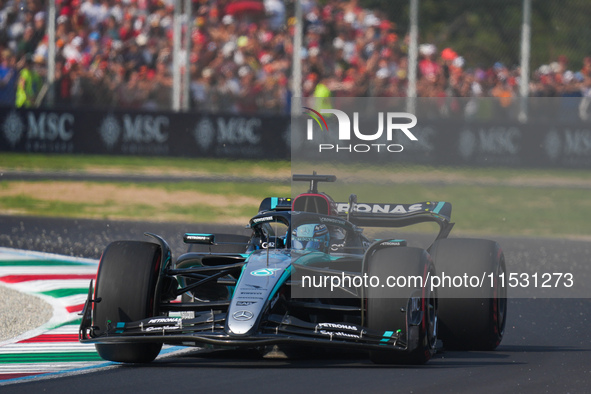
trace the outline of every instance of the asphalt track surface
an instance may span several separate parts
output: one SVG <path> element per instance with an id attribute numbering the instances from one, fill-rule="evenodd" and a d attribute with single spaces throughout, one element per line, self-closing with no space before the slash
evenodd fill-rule
<path id="1" fill-rule="evenodd" d="M 492 352 L 463 352 L 441 351 L 426 365 L 417 367 L 375 366 L 361 353 L 318 352 L 306 351 L 291 360 L 263 360 L 255 352 L 230 350 L 214 351 L 194 350 L 146 365 L 122 365 L 84 374 L 23 382 L 1 387 L 1 393 L 45 392 L 50 393 L 79 392 L 91 393 L 118 392 L 341 392 L 391 392 L 542 393 L 587 393 L 591 391 L 591 302 L 588 298 L 572 299 L 520 298 L 509 300 L 508 319 L 504 340 L 497 350 Z M 108 243 L 117 239 L 144 239 L 143 232 L 148 231 L 163 235 L 177 254 L 183 251 L 182 234 L 187 231 L 228 232 L 228 227 L 178 224 L 141 223 L 13 217 L 0 217 L 0 246 L 49 252 L 75 256 L 97 258 Z M 590 277 L 589 258 L 591 254 L 591 242 L 544 239 L 496 238 L 504 249 L 509 270 L 541 264 L 547 268 L 559 269 L 570 261 L 583 263 L 578 275 L 585 281 Z"/>

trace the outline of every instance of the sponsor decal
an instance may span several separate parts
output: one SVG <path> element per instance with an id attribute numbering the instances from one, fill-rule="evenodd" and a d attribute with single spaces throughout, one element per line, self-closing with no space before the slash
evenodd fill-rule
<path id="1" fill-rule="evenodd" d="M 219 116 L 213 120 L 207 117 L 200 120 L 194 128 L 193 135 L 197 144 L 203 152 L 208 152 L 212 150 L 218 154 L 240 154 L 248 156 L 255 156 L 263 153 L 261 145 L 262 138 L 259 131 L 263 123 L 261 118 L 255 117 L 223 117 Z"/>
<path id="2" fill-rule="evenodd" d="M 280 271 L 282 269 L 278 268 L 261 268 L 263 269 L 258 269 L 251 272 L 250 273 L 251 275 L 256 276 L 270 276 L 274 275 L 276 271 Z"/>
<path id="3" fill-rule="evenodd" d="M 212 234 L 185 234 L 184 237 L 184 242 L 187 243 L 202 243 L 204 242 L 210 244 L 214 244 L 215 236 Z"/>
<path id="4" fill-rule="evenodd" d="M 566 129 L 565 132 L 564 155 L 589 155 L 591 152 L 591 130 L 583 130 L 575 129 L 577 130 Z"/>
<path id="5" fill-rule="evenodd" d="M 251 312 L 246 310 L 242 310 L 240 311 L 234 312 L 232 316 L 236 320 L 242 321 L 246 321 L 252 319 L 254 316 L 255 315 Z"/>
<path id="6" fill-rule="evenodd" d="M 357 327 L 352 325 L 343 324 L 337 323 L 320 323 L 315 327 L 320 328 L 337 329 L 342 330 L 359 331 Z"/>
<path id="7" fill-rule="evenodd" d="M 544 148 L 548 156 L 552 161 L 556 161 L 560 157 L 562 149 L 562 141 L 558 132 L 553 130 L 546 135 L 544 143 Z"/>
<path id="8" fill-rule="evenodd" d="M 110 114 L 105 117 L 102 122 L 99 131 L 104 144 L 110 151 L 114 147 L 118 140 L 121 133 L 121 129 L 117 120 L 114 116 Z"/>
<path id="9" fill-rule="evenodd" d="M 476 149 L 476 138 L 473 132 L 466 130 L 460 134 L 458 148 L 460 156 L 465 159 L 469 159 L 474 153 Z"/>
<path id="10" fill-rule="evenodd" d="M 20 117 L 16 111 L 12 110 L 7 116 L 4 121 L 2 128 L 3 128 L 4 135 L 9 144 L 14 148 L 16 144 L 20 141 L 23 135 L 25 127 Z"/>
<path id="11" fill-rule="evenodd" d="M 143 330 L 147 332 L 156 331 L 163 331 L 178 330 L 181 328 L 178 326 L 164 326 L 160 327 L 148 327 Z"/>
<path id="12" fill-rule="evenodd" d="M 124 131 L 123 140 L 124 142 L 147 143 L 165 143 L 168 139 L 168 134 L 166 131 L 170 123 L 169 117 L 161 115 L 157 116 L 147 115 L 140 115 L 132 116 L 126 113 L 123 117 L 123 127 Z"/>
<path id="13" fill-rule="evenodd" d="M 208 240 L 211 238 L 208 236 L 204 236 L 188 235 L 187 238 L 187 240 L 201 240 L 206 241 L 204 240 Z"/>
<path id="14" fill-rule="evenodd" d="M 191 319 L 195 318 L 195 312 L 193 311 L 182 311 L 181 314 L 181 318 L 184 319 Z"/>
<path id="15" fill-rule="evenodd" d="M 335 219 L 334 218 L 320 217 L 320 221 L 326 223 L 332 223 L 341 226 L 345 226 L 346 224 L 347 223 L 343 220 Z"/>
<path id="16" fill-rule="evenodd" d="M 586 169 L 591 161 L 591 130 L 583 128 L 570 128 L 566 127 L 559 129 L 553 129 L 547 133 L 543 141 L 543 148 L 549 161 L 553 163 L 565 164 L 571 166 L 584 166 Z"/>
<path id="17" fill-rule="evenodd" d="M 377 204 L 359 203 L 355 205 L 355 212 L 364 213 L 373 213 L 402 214 L 410 213 L 419 211 L 423 210 L 423 205 L 420 203 L 410 205 L 398 204 Z M 340 213 L 347 213 L 349 209 L 349 203 L 337 203 L 337 211 Z"/>
<path id="18" fill-rule="evenodd" d="M 26 123 L 16 110 L 12 110 L 5 119 L 2 125 L 2 129 L 4 136 L 12 148 L 15 148 L 18 143 L 24 138 L 25 142 L 25 151 L 30 152 L 74 152 L 74 146 L 72 141 L 74 134 L 73 128 L 75 120 L 74 114 L 66 112 L 61 113 L 53 112 L 35 112 L 29 111 L 25 113 Z"/>
<path id="19" fill-rule="evenodd" d="M 466 160 L 478 154 L 487 154 L 499 156 L 507 156 L 509 157 L 517 155 L 520 151 L 520 140 L 522 137 L 522 133 L 520 129 L 516 127 L 507 127 L 500 126 L 496 127 L 483 127 L 475 131 L 465 130 L 460 134 L 459 141 L 458 150 L 461 156 Z"/>
<path id="20" fill-rule="evenodd" d="M 261 127 L 262 122 L 260 118 L 231 117 L 227 120 L 221 117 L 217 119 L 218 131 L 218 143 L 223 144 L 246 144 L 257 145 L 260 141 L 260 136 L 254 131 Z"/>
<path id="21" fill-rule="evenodd" d="M 41 112 L 37 116 L 32 112 L 27 113 L 28 124 L 27 139 L 31 140 L 35 139 L 43 141 L 60 141 L 65 142 L 70 141 L 73 137 L 73 131 L 72 127 L 75 119 L 73 114 L 67 113 L 61 113 L 61 114 L 50 112 L 51 113 Z"/>
<path id="22" fill-rule="evenodd" d="M 581 129 L 573 129 L 565 128 L 563 131 L 563 137 L 555 130 L 553 130 L 546 135 L 544 147 L 548 155 L 551 159 L 557 159 L 561 154 L 565 156 L 571 155 L 578 156 L 582 156 L 591 154 L 591 130 Z"/>
<path id="23" fill-rule="evenodd" d="M 127 114 L 122 114 L 122 124 L 113 114 L 109 114 L 102 121 L 99 130 L 103 143 L 108 150 L 113 150 L 121 142 L 121 152 L 134 154 L 143 153 L 157 153 L 164 154 L 168 153 L 168 147 L 167 143 L 169 138 L 168 129 L 170 125 L 170 117 L 162 115 L 153 116 L 155 115 L 139 114 L 135 115 Z"/>
<path id="24" fill-rule="evenodd" d="M 391 241 L 385 241 L 380 243 L 381 245 L 388 246 L 406 246 L 406 241 L 395 241 L 389 240 Z"/>
<path id="25" fill-rule="evenodd" d="M 236 306 L 248 306 L 256 303 L 258 301 L 237 301 L 236 304 Z"/>
<path id="26" fill-rule="evenodd" d="M 273 220 L 273 216 L 266 216 L 268 217 L 257 218 L 253 218 L 252 221 L 253 223 L 257 223 L 271 221 Z"/>
<path id="27" fill-rule="evenodd" d="M 177 318 L 156 318 L 154 319 L 150 319 L 147 324 L 166 323 L 177 323 L 181 320 Z"/>
<path id="28" fill-rule="evenodd" d="M 194 132 L 194 136 L 197 143 L 204 152 L 208 150 L 211 146 L 214 140 L 215 134 L 215 129 L 213 123 L 207 116 L 199 121 L 195 127 Z"/>
<path id="29" fill-rule="evenodd" d="M 332 331 L 320 330 L 319 333 L 325 335 L 332 337 L 334 336 L 346 338 L 351 338 L 360 339 L 361 337 L 360 335 L 349 333 L 338 331 Z"/>
<path id="30" fill-rule="evenodd" d="M 332 244 L 330 247 L 331 251 L 337 251 L 345 247 L 345 246 L 344 242 L 343 244 Z"/>

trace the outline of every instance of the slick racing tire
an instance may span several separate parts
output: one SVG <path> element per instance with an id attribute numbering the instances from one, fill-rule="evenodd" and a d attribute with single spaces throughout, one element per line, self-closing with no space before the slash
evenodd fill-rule
<path id="1" fill-rule="evenodd" d="M 499 245 L 495 241 L 476 239 L 443 239 L 434 243 L 430 251 L 438 273 L 443 281 L 455 277 L 456 283 L 448 283 L 438 288 L 439 300 L 439 317 L 440 329 L 439 336 L 442 340 L 444 348 L 451 350 L 494 350 L 501 342 L 506 324 L 507 308 L 506 289 L 498 278 L 506 272 L 504 255 Z M 472 283 L 459 283 L 458 277 L 472 278 Z M 476 283 L 476 276 L 482 283 Z"/>
<path id="2" fill-rule="evenodd" d="M 384 332 L 384 351 L 376 350 L 370 352 L 370 359 L 376 364 L 424 364 L 434 355 L 437 338 L 437 294 L 428 287 L 421 287 L 421 282 L 398 282 L 401 287 L 384 285 L 388 277 L 411 278 L 421 278 L 424 283 L 427 277 L 435 274 L 435 268 L 428 253 L 424 249 L 409 247 L 378 249 L 374 254 L 368 258 L 366 269 L 367 277 L 376 276 L 380 278 L 380 284 L 377 288 L 369 286 L 366 291 L 367 313 L 366 327 Z M 408 348 L 406 352 L 389 349 L 388 338 L 400 330 L 400 337 L 403 342 L 409 341 Z"/>
<path id="3" fill-rule="evenodd" d="M 117 241 L 108 245 L 100 260 L 95 289 L 95 300 L 100 298 L 100 302 L 95 303 L 93 313 L 93 323 L 97 328 L 96 333 L 100 335 L 104 333 L 119 322 L 128 322 L 140 320 L 153 316 L 156 285 L 160 263 L 161 247 L 153 243 L 137 241 Z M 143 363 L 150 362 L 156 358 L 162 347 L 162 343 L 129 343 L 127 344 L 95 344 L 97 351 L 102 358 L 110 361 L 130 363 Z"/>

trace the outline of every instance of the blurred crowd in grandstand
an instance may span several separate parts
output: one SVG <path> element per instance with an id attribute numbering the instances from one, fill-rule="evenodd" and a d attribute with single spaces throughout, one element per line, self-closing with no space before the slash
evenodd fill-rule
<path id="1" fill-rule="evenodd" d="M 57 0 L 56 43 L 58 56 L 55 73 L 55 105 L 61 106 L 171 109 L 173 0 Z M 289 113 L 294 21 L 282 0 L 244 1 L 236 3 L 226 0 L 194 0 L 190 60 L 190 96 L 192 109 L 211 111 Z M 406 97 L 409 37 L 377 11 L 362 9 L 355 0 L 344 1 L 328 0 L 319 5 L 315 0 L 302 0 L 304 19 L 303 96 L 364 97 Z M 47 75 L 48 38 L 46 34 L 47 10 L 43 0 L 0 0 L 0 105 L 38 106 L 47 95 L 42 87 Z M 419 67 L 417 93 L 419 97 L 498 97 L 502 106 L 508 106 L 519 93 L 520 67 L 498 63 L 479 67 L 468 67 L 463 57 L 451 48 L 436 48 L 433 44 L 424 43 L 419 46 Z M 537 65 L 531 77 L 530 96 L 552 97 L 591 96 L 591 57 L 585 58 L 581 70 L 569 69 L 569 59 L 561 56 L 546 65 Z"/>

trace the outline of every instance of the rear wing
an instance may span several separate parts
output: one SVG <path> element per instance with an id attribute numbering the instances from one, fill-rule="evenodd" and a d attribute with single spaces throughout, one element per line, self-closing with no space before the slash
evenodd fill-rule
<path id="1" fill-rule="evenodd" d="M 448 202 L 422 202 L 411 204 L 356 203 L 356 196 L 352 195 L 349 203 L 337 203 L 337 214 L 354 224 L 361 227 L 403 227 L 420 223 L 429 222 L 436 222 L 440 227 L 440 231 L 437 239 L 446 238 L 455 224 L 450 222 L 451 218 L 452 205 Z M 351 205 L 354 209 L 349 209 Z"/>

